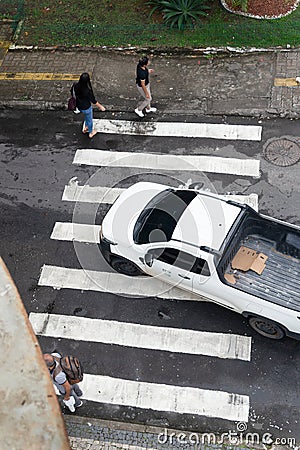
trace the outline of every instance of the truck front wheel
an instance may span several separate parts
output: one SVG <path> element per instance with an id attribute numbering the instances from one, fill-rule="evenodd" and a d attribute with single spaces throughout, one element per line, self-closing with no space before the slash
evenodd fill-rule
<path id="1" fill-rule="evenodd" d="M 285 332 L 283 328 L 282 328 L 277 324 L 276 323 L 264 318 L 260 317 L 250 317 L 249 319 L 249 323 L 252 328 L 257 332 L 263 336 L 271 339 L 278 340 L 282 339 L 285 335 Z"/>
<path id="2" fill-rule="evenodd" d="M 111 260 L 111 265 L 113 269 L 122 274 L 130 276 L 135 276 L 142 275 L 142 273 L 138 267 L 135 264 L 128 260 L 121 258 L 115 258 Z"/>

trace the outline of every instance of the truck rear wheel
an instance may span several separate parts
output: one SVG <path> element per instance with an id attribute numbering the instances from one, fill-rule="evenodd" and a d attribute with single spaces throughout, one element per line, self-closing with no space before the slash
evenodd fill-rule
<path id="1" fill-rule="evenodd" d="M 285 335 L 285 332 L 283 328 L 282 328 L 277 324 L 276 323 L 264 318 L 260 317 L 250 317 L 249 319 L 249 323 L 252 328 L 257 332 L 263 336 L 271 339 L 278 340 L 282 339 Z"/>
<path id="2" fill-rule="evenodd" d="M 113 269 L 122 274 L 124 274 L 130 276 L 137 276 L 143 274 L 140 270 L 135 264 L 128 260 L 121 258 L 115 258 L 111 261 L 111 265 Z"/>

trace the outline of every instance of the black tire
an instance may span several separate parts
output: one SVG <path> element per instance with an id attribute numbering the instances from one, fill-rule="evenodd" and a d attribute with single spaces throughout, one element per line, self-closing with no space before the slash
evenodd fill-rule
<path id="1" fill-rule="evenodd" d="M 111 262 L 111 267 L 118 272 L 125 275 L 130 276 L 137 276 L 143 274 L 140 270 L 135 264 L 128 260 L 121 258 L 114 258 Z"/>
<path id="2" fill-rule="evenodd" d="M 249 323 L 250 325 L 256 332 L 265 337 L 276 340 L 279 340 L 285 337 L 285 332 L 283 328 L 279 325 L 276 323 L 265 318 L 259 317 L 250 317 L 249 319 Z"/>

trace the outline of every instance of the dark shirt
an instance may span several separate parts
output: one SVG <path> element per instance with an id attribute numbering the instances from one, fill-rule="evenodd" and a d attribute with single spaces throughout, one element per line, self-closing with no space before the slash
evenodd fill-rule
<path id="1" fill-rule="evenodd" d="M 76 99 L 76 105 L 79 110 L 85 110 L 89 108 L 90 108 L 91 104 L 94 104 L 98 102 L 95 98 L 93 91 L 90 89 L 86 89 L 82 92 L 77 82 L 76 84 L 75 82 L 74 87 Z M 73 96 L 72 90 L 73 86 L 71 89 L 71 93 Z"/>
<path id="2" fill-rule="evenodd" d="M 141 86 L 141 80 L 145 80 L 145 85 L 147 86 L 149 83 L 149 72 L 147 68 L 143 69 L 138 65 L 137 66 L 137 70 L 136 83 L 140 88 Z"/>

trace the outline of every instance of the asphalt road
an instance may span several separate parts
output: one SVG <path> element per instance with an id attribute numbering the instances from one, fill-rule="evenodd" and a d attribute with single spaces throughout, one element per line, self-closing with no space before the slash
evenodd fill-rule
<path id="1" fill-rule="evenodd" d="M 81 118 L 70 113 L 51 112 L 6 111 L 0 113 L 1 124 L 0 139 L 1 158 L 0 199 L 1 208 L 0 223 L 0 254 L 10 270 L 28 312 L 43 312 L 187 329 L 239 334 L 253 337 L 251 362 L 124 347 L 100 343 L 43 337 L 39 340 L 44 352 L 58 349 L 61 353 L 76 354 L 82 361 L 87 372 L 132 380 L 225 391 L 248 395 L 250 399 L 250 415 L 248 431 L 269 432 L 277 436 L 300 439 L 299 412 L 300 400 L 299 395 L 300 343 L 289 338 L 275 343 L 256 334 L 241 316 L 212 304 L 180 301 L 169 301 L 156 298 L 142 299 L 120 297 L 113 294 L 38 286 L 41 267 L 45 264 L 76 268 L 81 268 L 72 242 L 51 240 L 50 235 L 55 222 L 71 222 L 75 204 L 61 200 L 64 188 L 73 177 L 77 177 L 79 184 L 100 182 L 103 186 L 126 187 L 138 180 L 164 181 L 168 184 L 185 182 L 190 178 L 219 193 L 259 194 L 259 212 L 300 225 L 300 163 L 287 167 L 279 167 L 266 161 L 262 155 L 265 145 L 274 137 L 291 136 L 297 140 L 300 136 L 299 124 L 295 121 L 279 119 L 262 121 L 263 137 L 261 142 L 182 138 L 161 138 L 155 137 L 99 134 L 91 141 L 81 133 Z M 89 148 L 119 151 L 183 154 L 198 154 L 238 158 L 253 158 L 261 160 L 261 176 L 256 178 L 219 174 L 198 175 L 179 171 L 172 173 L 138 173 L 130 168 L 100 168 L 72 165 L 75 150 Z M 188 414 L 176 414 L 86 401 L 80 411 L 83 415 L 200 431 L 224 432 L 236 427 L 231 421 Z M 257 125 L 257 121 L 241 118 L 168 117 L 162 119 L 168 121 L 208 122 Z M 78 245 L 86 268 L 101 271 L 110 270 L 92 249 L 83 243 Z M 80 218 L 87 223 L 94 212 L 87 204 Z M 96 213 L 97 223 L 100 223 L 109 205 L 100 205 Z M 113 118 L 134 119 L 124 114 Z"/>

